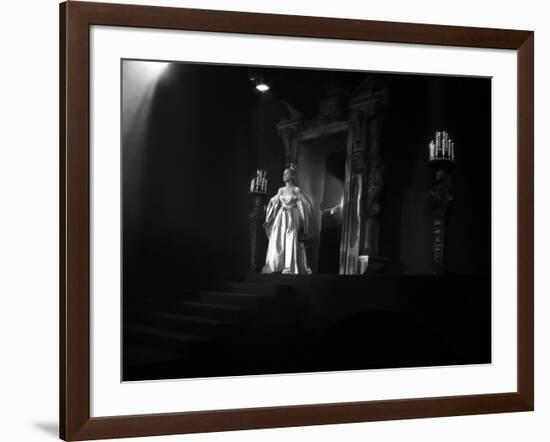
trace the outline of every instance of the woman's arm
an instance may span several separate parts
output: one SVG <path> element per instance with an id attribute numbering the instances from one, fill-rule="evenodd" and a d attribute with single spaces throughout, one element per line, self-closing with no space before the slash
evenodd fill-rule
<path id="1" fill-rule="evenodd" d="M 300 233 L 302 237 L 307 238 L 309 237 L 309 231 L 311 218 L 312 214 L 313 206 L 311 202 L 307 196 L 302 192 L 300 188 L 296 187 L 297 201 L 297 206 L 299 214 L 300 220 Z"/>

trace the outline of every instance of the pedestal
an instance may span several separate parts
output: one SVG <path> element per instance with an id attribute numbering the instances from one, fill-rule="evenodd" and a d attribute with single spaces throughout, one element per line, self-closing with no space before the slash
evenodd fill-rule
<path id="1" fill-rule="evenodd" d="M 454 167 L 454 162 L 450 160 L 442 159 L 429 162 L 432 168 L 432 185 L 430 189 L 429 195 L 432 220 L 432 241 L 433 261 L 434 265 L 433 269 L 433 273 L 438 275 L 445 274 L 447 270 L 445 262 L 446 232 L 446 227 L 448 211 L 450 204 L 453 199 L 452 172 Z"/>
<path id="2" fill-rule="evenodd" d="M 249 192 L 250 202 L 248 218 L 249 220 L 249 267 L 251 272 L 259 272 L 264 263 L 265 257 L 267 240 L 263 224 L 265 221 L 265 215 L 267 195 L 261 192 Z"/>

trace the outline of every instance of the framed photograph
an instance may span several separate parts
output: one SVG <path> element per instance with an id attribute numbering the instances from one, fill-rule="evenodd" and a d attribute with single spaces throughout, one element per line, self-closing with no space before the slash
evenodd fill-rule
<path id="1" fill-rule="evenodd" d="M 61 262 L 60 267 L 60 437 L 66 441 L 534 410 L 533 359 L 533 32 L 523 31 L 80 2 L 72 1 L 60 5 Z"/>

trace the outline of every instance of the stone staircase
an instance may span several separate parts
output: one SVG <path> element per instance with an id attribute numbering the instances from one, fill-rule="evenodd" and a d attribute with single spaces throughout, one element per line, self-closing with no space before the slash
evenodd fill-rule
<path id="1" fill-rule="evenodd" d="M 225 281 L 211 284 L 205 288 L 150 295 L 125 307 L 123 322 L 124 361 L 123 380 L 195 377 L 248 374 L 274 367 L 288 359 L 288 346 L 293 333 L 294 322 L 288 306 L 287 288 L 281 285 L 253 282 Z M 281 357 L 281 351 L 285 351 L 285 357 Z"/>

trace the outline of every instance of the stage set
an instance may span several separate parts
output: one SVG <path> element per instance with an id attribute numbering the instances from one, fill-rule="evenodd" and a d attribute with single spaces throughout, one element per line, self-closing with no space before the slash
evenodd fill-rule
<path id="1" fill-rule="evenodd" d="M 123 329 L 122 381 L 474 364 L 491 363 L 491 79 L 481 78 L 154 62 L 125 59 L 122 73 Z"/>

